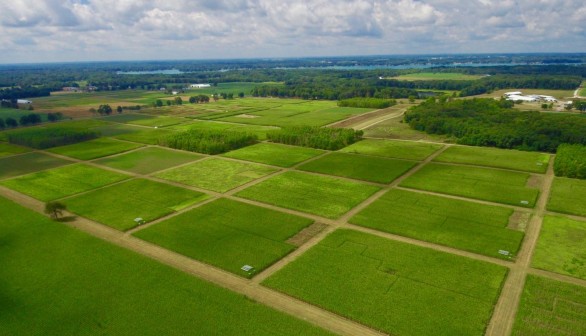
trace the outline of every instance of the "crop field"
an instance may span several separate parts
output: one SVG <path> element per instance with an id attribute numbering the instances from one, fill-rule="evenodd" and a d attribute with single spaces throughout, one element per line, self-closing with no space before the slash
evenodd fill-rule
<path id="1" fill-rule="evenodd" d="M 483 335 L 491 314 L 507 270 L 503 267 L 390 240 L 354 231 L 339 229 L 284 268 L 265 280 L 263 284 L 375 328 L 394 335 Z"/>
<path id="2" fill-rule="evenodd" d="M 141 179 L 134 179 L 129 181 L 100 189 L 66 200 L 67 208 L 77 214 L 99 222 L 119 230 L 125 231 L 136 226 L 135 219 L 141 217 L 146 223 L 209 198 L 206 194 L 162 183 Z"/>
<path id="3" fill-rule="evenodd" d="M 517 336 L 523 336 L 527 335 L 538 336 L 563 335 L 586 335 L 586 288 L 532 275 L 528 275 L 523 292 L 512 335 Z"/>
<path id="4" fill-rule="evenodd" d="M 489 201 L 525 207 L 534 207 L 539 191 L 538 186 L 532 186 L 530 182 L 533 177 L 529 173 L 515 172 L 476 167 L 459 166 L 430 163 L 402 182 L 400 186 L 411 188 Z"/>
<path id="5" fill-rule="evenodd" d="M 82 160 L 90 160 L 124 152 L 140 147 L 143 145 L 107 138 L 99 138 L 97 139 L 83 142 L 49 149 L 50 152 Z"/>
<path id="6" fill-rule="evenodd" d="M 102 137 L 110 137 L 117 136 L 125 134 L 133 133 L 145 130 L 145 128 L 126 124 L 108 123 L 108 124 L 101 126 L 91 128 L 90 130 L 98 132 Z"/>
<path id="7" fill-rule="evenodd" d="M 104 186 L 127 179 L 127 175 L 122 174 L 109 171 L 82 164 L 75 164 L 48 170 L 42 171 L 2 181 L 0 184 L 4 186 L 30 196 L 42 201 L 49 201 L 58 199 Z"/>
<path id="8" fill-rule="evenodd" d="M 246 147 L 223 154 L 223 156 L 243 160 L 256 162 L 271 165 L 283 167 L 290 167 L 307 160 L 322 154 L 326 152 L 320 150 L 311 148 L 292 146 L 270 143 L 261 143 Z"/>
<path id="9" fill-rule="evenodd" d="M 170 126 L 179 124 L 190 121 L 189 119 L 179 117 L 162 116 L 158 117 L 148 118 L 143 119 L 128 121 L 129 124 L 151 127 L 157 128 Z"/>
<path id="10" fill-rule="evenodd" d="M 118 169 L 140 174 L 148 174 L 175 166 L 183 164 L 203 158 L 204 156 L 188 152 L 178 151 L 155 147 L 147 147 L 132 152 L 97 160 L 95 163 Z"/>
<path id="11" fill-rule="evenodd" d="M 556 177 L 554 180 L 547 208 L 548 210 L 581 216 L 586 216 L 586 180 L 573 179 L 569 178 L 560 178 Z"/>
<path id="12" fill-rule="evenodd" d="M 0 108 L 0 119 L 3 119 L 12 118 L 18 121 L 21 117 L 30 113 L 34 113 L 39 115 L 41 118 L 42 123 L 47 121 L 47 114 L 43 113 L 38 113 L 38 112 L 34 110 L 32 111 L 24 110 L 9 108 Z"/>
<path id="13" fill-rule="evenodd" d="M 0 142 L 0 158 L 7 156 L 29 152 L 31 151 L 31 150 L 25 147 L 23 147 L 6 143 Z"/>
<path id="14" fill-rule="evenodd" d="M 563 217 L 553 216 L 545 216 L 537 246 L 533 256 L 533 267 L 579 278 L 586 280 L 586 255 L 583 250 L 586 245 L 586 221 L 578 221 Z"/>
<path id="15" fill-rule="evenodd" d="M 420 143 L 401 141 L 383 140 L 365 139 L 340 150 L 340 152 L 378 156 L 393 158 L 422 161 L 442 147 L 442 145 L 425 143 Z"/>
<path id="16" fill-rule="evenodd" d="M 183 335 L 195 330 L 201 335 L 241 335 L 246 336 L 269 335 L 332 335 L 323 330 L 288 315 L 281 313 L 227 290 L 81 232 L 57 223 L 0 197 L 0 213 L 11 213 L 0 220 L 2 266 L 0 270 L 1 294 L 0 335 Z"/>
<path id="17" fill-rule="evenodd" d="M 229 123 L 222 122 L 200 121 L 189 123 L 185 123 L 180 125 L 174 126 L 169 127 L 169 129 L 182 131 L 191 130 L 212 130 L 233 131 L 237 131 L 255 134 L 261 140 L 266 140 L 266 135 L 268 131 L 276 130 L 278 128 L 267 126 L 248 125 Z"/>
<path id="18" fill-rule="evenodd" d="M 135 236 L 190 257 L 221 268 L 244 277 L 252 277 L 254 273 L 261 271 L 295 249 L 294 245 L 286 241 L 313 222 L 310 220 L 255 206 L 226 199 L 219 199 L 137 232 Z M 244 265 L 250 265 L 254 267 L 254 272 L 249 273 L 240 269 Z"/>
<path id="19" fill-rule="evenodd" d="M 176 134 L 176 132 L 171 130 L 165 129 L 146 129 L 135 132 L 122 134 L 114 137 L 117 139 L 146 144 L 155 145 L 159 144 L 162 139 L 170 135 Z"/>
<path id="20" fill-rule="evenodd" d="M 110 122 L 123 123 L 129 123 L 137 121 L 152 119 L 156 118 L 156 116 L 155 116 L 144 114 L 128 113 L 125 113 L 121 114 L 116 114 L 105 117 L 102 120 Z"/>
<path id="21" fill-rule="evenodd" d="M 291 171 L 271 178 L 237 193 L 237 196 L 314 214 L 330 218 L 338 218 L 379 190 L 381 188 L 356 182 L 337 179 L 332 177 L 320 176 Z"/>
<path id="22" fill-rule="evenodd" d="M 239 162 L 217 158 L 211 158 L 187 165 L 155 174 L 156 177 L 184 184 L 218 192 L 225 192 L 277 171 L 277 169 L 252 163 Z"/>
<path id="23" fill-rule="evenodd" d="M 586 86 L 583 81 L 582 87 L 583 86 L 579 91 L 578 94 L 580 97 L 586 97 Z"/>
<path id="24" fill-rule="evenodd" d="M 419 73 L 415 73 L 409 74 L 389 78 L 392 79 L 407 81 L 418 81 L 441 80 L 476 80 L 485 77 L 481 75 L 471 75 L 460 73 L 444 73 L 442 72 L 438 73 L 424 72 Z"/>
<path id="25" fill-rule="evenodd" d="M 549 154 L 492 148 L 473 147 L 461 146 L 451 146 L 433 160 L 433 161 L 452 163 L 457 163 L 508 169 L 538 173 L 545 173 L 550 159 Z"/>
<path id="26" fill-rule="evenodd" d="M 416 162 L 379 157 L 340 153 L 332 153 L 302 165 L 298 169 L 306 171 L 314 172 L 344 177 L 362 180 L 379 183 L 387 184 L 391 182 L 408 171 L 416 165 Z"/>
<path id="27" fill-rule="evenodd" d="M 47 169 L 55 168 L 61 166 L 73 163 L 70 161 L 66 160 L 38 152 L 33 152 L 20 155 L 0 158 L 0 179 L 8 178 L 31 173 Z"/>
<path id="28" fill-rule="evenodd" d="M 445 142 L 450 139 L 446 135 L 429 134 L 412 129 L 409 124 L 404 122 L 402 117 L 397 117 L 395 118 L 388 119 L 371 126 L 364 130 L 364 135 L 368 137 L 388 139 L 397 139 L 417 141 L 431 141 L 441 143 Z"/>
<path id="29" fill-rule="evenodd" d="M 393 189 L 350 219 L 350 223 L 390 233 L 448 246 L 493 257 L 508 259 L 508 257 L 500 254 L 499 250 L 509 251 L 512 257 L 517 253 L 524 235 L 521 231 L 508 228 L 509 223 L 513 210 L 501 207 L 485 205 L 408 191 Z"/>

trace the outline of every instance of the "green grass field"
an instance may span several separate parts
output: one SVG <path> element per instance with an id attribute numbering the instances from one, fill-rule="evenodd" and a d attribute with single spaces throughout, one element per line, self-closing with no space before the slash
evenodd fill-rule
<path id="1" fill-rule="evenodd" d="M 332 153 L 316 160 L 306 163 L 298 168 L 301 170 L 320 173 L 350 178 L 386 184 L 391 182 L 415 166 L 415 162 L 378 157 L 341 153 Z"/>
<path id="2" fill-rule="evenodd" d="M 538 173 L 545 173 L 547 169 L 550 158 L 549 154 L 492 148 L 453 146 L 447 149 L 433 160 L 440 162 L 456 163 L 501 168 Z"/>
<path id="3" fill-rule="evenodd" d="M 21 154 L 24 153 L 29 152 L 32 150 L 25 147 L 0 142 L 0 158 L 17 154 Z"/>
<path id="4" fill-rule="evenodd" d="M 75 164 L 48 170 L 42 171 L 30 174 L 3 181 L 0 184 L 4 186 L 42 201 L 49 201 L 58 199 L 104 186 L 127 179 L 127 175 L 122 174 L 109 171 L 82 164 Z"/>
<path id="5" fill-rule="evenodd" d="M 155 145 L 159 144 L 159 139 L 163 139 L 164 137 L 177 133 L 171 130 L 165 129 L 145 129 L 136 132 L 128 133 L 123 134 L 115 136 L 116 139 L 124 140 L 134 142 L 146 144 Z"/>
<path id="6" fill-rule="evenodd" d="M 188 152 L 178 151 L 155 147 L 147 147 L 129 153 L 105 158 L 95 161 L 95 163 L 118 169 L 124 170 L 140 174 L 148 174 L 175 166 L 183 164 L 203 158 L 203 156 Z"/>
<path id="7" fill-rule="evenodd" d="M 244 277 L 251 277 L 257 272 L 261 271 L 295 249 L 294 245 L 287 243 L 287 240 L 312 223 L 310 220 L 255 206 L 226 199 L 219 199 L 137 232 L 135 236 L 190 257 L 221 268 Z M 243 265 L 252 265 L 256 270 L 250 274 L 240 269 Z"/>
<path id="8" fill-rule="evenodd" d="M 340 152 L 379 156 L 393 158 L 422 161 L 423 160 L 441 148 L 443 146 L 438 144 L 420 143 L 402 141 L 382 140 L 368 139 L 358 142 L 340 150 Z"/>
<path id="9" fill-rule="evenodd" d="M 499 254 L 499 250 L 509 251 L 513 257 L 517 253 L 524 235 L 522 232 L 507 228 L 510 216 L 514 213 L 511 209 L 485 205 L 402 190 L 392 189 L 382 197 L 350 219 L 351 223 L 378 230 L 460 249 L 489 256 L 507 259 L 509 257 Z"/>
<path id="10" fill-rule="evenodd" d="M 277 171 L 277 169 L 252 163 L 239 162 L 217 158 L 211 158 L 187 165 L 155 174 L 156 177 L 184 184 L 218 192 L 225 192 Z"/>
<path id="11" fill-rule="evenodd" d="M 586 241 L 586 221 L 578 221 L 563 217 L 545 216 L 536 249 L 533 256 L 532 266 L 536 268 L 542 269 L 579 278 L 586 280 L 586 255 L 585 251 Z"/>
<path id="12" fill-rule="evenodd" d="M 122 114 L 116 114 L 105 117 L 101 120 L 109 121 L 107 122 L 127 123 L 144 120 L 152 119 L 156 118 L 155 116 L 143 114 L 129 113 L 124 113 Z"/>
<path id="13" fill-rule="evenodd" d="M 419 81 L 442 80 L 477 80 L 484 77 L 483 75 L 471 75 L 460 73 L 446 73 L 442 72 L 438 73 L 424 72 L 419 73 L 415 73 L 389 78 L 404 81 Z"/>
<path id="14" fill-rule="evenodd" d="M 330 218 L 338 218 L 379 190 L 381 188 L 356 182 L 342 180 L 331 177 L 320 176 L 291 171 L 271 178 L 237 193 L 237 196 L 314 214 Z"/>
<path id="15" fill-rule="evenodd" d="M 527 187 L 531 175 L 528 173 L 514 172 L 476 167 L 459 166 L 430 163 L 402 182 L 400 186 L 411 188 L 490 201 L 518 206 L 531 207 L 535 205 L 539 191 L 537 187 Z"/>
<path id="16" fill-rule="evenodd" d="M 354 231 L 340 229 L 331 234 L 324 240 L 262 283 L 265 285 L 388 333 L 395 335 L 483 335 L 507 271 L 504 267 L 385 239 Z"/>
<path id="17" fill-rule="evenodd" d="M 548 210 L 563 213 L 571 214 L 581 216 L 586 216 L 586 180 L 563 178 L 556 177 L 554 180 L 550 196 L 547 207 Z"/>
<path id="18" fill-rule="evenodd" d="M 214 130 L 237 131 L 255 134 L 259 140 L 266 140 L 267 132 L 278 129 L 278 128 L 269 126 L 247 125 L 222 122 L 208 121 L 203 121 L 198 121 L 169 127 L 168 129 L 181 131 L 192 130 L 192 129 L 199 130 Z"/>
<path id="19" fill-rule="evenodd" d="M 0 158 L 0 179 L 8 178 L 31 173 L 47 169 L 55 168 L 61 166 L 73 163 L 70 161 L 58 158 L 43 153 L 35 152 L 14 156 Z"/>
<path id="20" fill-rule="evenodd" d="M 133 219 L 142 218 L 149 222 L 209 198 L 206 194 L 162 183 L 141 179 L 135 179 L 65 200 L 68 209 L 75 213 L 122 231 L 130 229 L 138 225 Z"/>
<path id="21" fill-rule="evenodd" d="M 0 198 L 0 213 L 10 213 L 12 216 L 3 216 L 0 225 L 1 238 L 0 251 L 2 258 L 0 270 L 0 335 L 138 335 L 144 336 L 197 334 L 202 335 L 276 336 L 289 335 L 331 335 L 314 326 L 264 306 L 244 297 L 127 250 L 50 220 L 3 198 Z"/>
<path id="22" fill-rule="evenodd" d="M 578 95 L 581 97 L 586 97 L 586 84 L 585 86 L 583 82 L 583 86 L 579 91 Z"/>
<path id="23" fill-rule="evenodd" d="M 223 154 L 223 156 L 243 160 L 256 162 L 271 165 L 283 167 L 290 167 L 324 153 L 324 151 L 311 148 L 300 147 L 269 143 L 260 143 L 246 147 Z"/>
<path id="24" fill-rule="evenodd" d="M 521 299 L 519 310 L 517 314 L 512 334 L 514 336 L 523 336 L 527 335 L 536 336 L 569 335 L 586 335 L 586 288 L 532 275 L 528 275 Z"/>
<path id="25" fill-rule="evenodd" d="M 179 124 L 190 121 L 188 119 L 180 117 L 161 116 L 157 117 L 135 120 L 127 122 L 130 124 L 157 128 L 170 126 Z"/>
<path id="26" fill-rule="evenodd" d="M 49 149 L 50 152 L 82 160 L 89 160 L 103 157 L 127 151 L 141 147 L 141 145 L 107 138 L 99 138 L 97 139 L 83 142 Z"/>

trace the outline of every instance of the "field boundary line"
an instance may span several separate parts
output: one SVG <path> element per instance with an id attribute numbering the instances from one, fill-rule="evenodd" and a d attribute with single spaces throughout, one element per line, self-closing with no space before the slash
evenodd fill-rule
<path id="1" fill-rule="evenodd" d="M 545 277 L 554 280 L 583 287 L 586 287 L 586 280 L 567 275 L 553 272 L 545 270 L 534 268 L 530 268 L 528 271 L 529 274 Z"/>

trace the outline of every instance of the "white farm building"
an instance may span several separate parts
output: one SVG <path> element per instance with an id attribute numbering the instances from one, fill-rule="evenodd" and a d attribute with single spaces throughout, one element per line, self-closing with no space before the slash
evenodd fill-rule
<path id="1" fill-rule="evenodd" d="M 198 88 L 196 89 L 204 88 L 208 88 L 212 86 L 209 84 L 192 84 L 191 83 L 190 88 Z"/>
<path id="2" fill-rule="evenodd" d="M 523 93 L 519 91 L 514 91 L 516 92 L 508 92 L 504 93 L 505 100 L 506 99 L 512 101 L 536 102 L 540 101 L 549 102 L 558 102 L 556 101 L 558 100 L 551 96 L 543 95 L 523 95 Z"/>

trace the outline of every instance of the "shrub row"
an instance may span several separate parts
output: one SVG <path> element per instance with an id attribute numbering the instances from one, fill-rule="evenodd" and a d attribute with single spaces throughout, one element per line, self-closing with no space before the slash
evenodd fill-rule
<path id="1" fill-rule="evenodd" d="M 71 144 L 98 138 L 100 134 L 94 131 L 65 128 L 52 127 L 50 128 L 30 128 L 17 131 L 13 131 L 7 134 L 8 141 L 11 143 L 38 149 L 43 149 Z"/>
<path id="2" fill-rule="evenodd" d="M 363 133 L 362 131 L 356 131 L 352 129 L 338 128 L 326 128 L 306 126 L 298 126 L 285 128 L 278 130 L 267 132 L 267 137 L 269 141 L 280 143 L 299 146 L 330 150 L 335 150 L 340 149 L 361 140 Z"/>
<path id="3" fill-rule="evenodd" d="M 200 130 L 190 130 L 171 135 L 159 140 L 159 144 L 165 146 L 176 149 L 208 154 L 219 154 L 254 144 L 258 141 L 258 137 L 254 134 L 234 131 Z"/>
<path id="4" fill-rule="evenodd" d="M 586 146 L 575 144 L 563 144 L 558 147 L 554 165 L 554 171 L 557 176 L 563 176 L 573 178 L 586 179 Z"/>
<path id="5" fill-rule="evenodd" d="M 392 99 L 365 98 L 351 98 L 349 99 L 341 100 L 338 102 L 338 106 L 343 107 L 369 108 L 373 108 L 380 109 L 387 108 L 396 105 L 396 101 Z"/>

